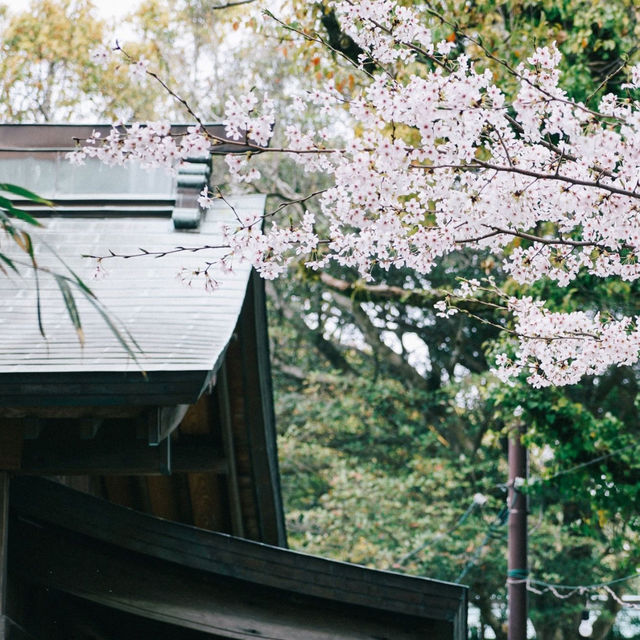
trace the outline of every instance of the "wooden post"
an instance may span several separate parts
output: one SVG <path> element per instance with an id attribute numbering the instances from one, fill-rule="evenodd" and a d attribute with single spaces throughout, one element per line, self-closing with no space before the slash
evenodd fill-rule
<path id="1" fill-rule="evenodd" d="M 508 640 L 527 640 L 527 599 L 526 578 L 528 574 L 527 565 L 527 500 L 526 495 L 519 491 L 517 483 L 526 479 L 527 475 L 527 452 L 521 440 L 525 428 L 521 426 L 513 429 L 510 435 L 508 450 L 509 480 L 508 503 L 509 507 L 508 530 Z"/>
<path id="2" fill-rule="evenodd" d="M 224 361 L 218 372 L 218 378 L 216 387 L 218 395 L 219 411 L 219 417 L 222 429 L 224 452 L 228 467 L 227 477 L 229 501 L 231 516 L 231 528 L 233 536 L 244 537 L 245 535 L 238 480 L 231 411 L 226 361 Z"/>
<path id="3" fill-rule="evenodd" d="M 9 497 L 9 474 L 5 471 L 0 471 L 0 640 L 4 640 L 7 636 L 7 621 L 6 602 L 7 580 L 7 565 L 8 561 L 7 546 L 8 541 Z"/>

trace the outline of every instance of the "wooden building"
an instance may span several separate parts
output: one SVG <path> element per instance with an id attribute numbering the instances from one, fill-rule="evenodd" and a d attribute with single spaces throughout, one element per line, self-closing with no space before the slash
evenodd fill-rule
<path id="1" fill-rule="evenodd" d="M 87 296 L 75 295 L 86 340 L 80 344 L 54 277 L 25 268 L 22 277 L 1 277 L 0 283 L 0 637 L 72 640 L 148 638 L 399 639 L 403 638 L 462 639 L 466 634 L 466 589 L 461 586 L 381 572 L 297 553 L 287 549 L 278 473 L 263 285 L 246 264 L 235 264 L 214 293 L 207 293 L 195 273 L 225 250 L 189 251 L 201 246 L 219 247 L 225 225 L 235 225 L 238 213 L 259 218 L 265 208 L 263 196 L 237 196 L 204 213 L 198 209 L 196 196 L 209 179 L 211 157 L 195 158 L 183 163 L 176 177 L 132 167 L 107 167 L 91 161 L 76 169 L 63 158 L 76 138 L 86 138 L 93 128 L 55 125 L 4 125 L 0 127 L 0 162 L 2 181 L 23 185 L 57 202 L 54 210 L 25 201 L 18 204 L 42 221 L 44 228 L 31 230 L 40 267 L 60 272 L 70 269 L 88 282 L 108 311 L 107 318 Z M 160 259 L 145 256 L 101 265 L 110 273 L 93 281 L 94 263 L 81 254 L 140 253 L 140 248 L 168 253 Z M 139 347 L 135 359 L 124 348 L 109 323 L 126 328 Z M 47 339 L 41 338 L 36 311 L 38 306 Z"/>

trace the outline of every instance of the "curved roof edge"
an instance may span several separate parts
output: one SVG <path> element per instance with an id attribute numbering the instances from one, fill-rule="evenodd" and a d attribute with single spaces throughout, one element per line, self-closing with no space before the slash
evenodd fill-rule
<path id="1" fill-rule="evenodd" d="M 24 477 L 12 480 L 10 506 L 15 514 L 28 521 L 33 520 L 42 530 L 43 524 L 55 527 L 57 535 L 66 530 L 144 557 L 146 563 L 168 562 L 201 575 L 223 579 L 222 585 L 242 583 L 255 586 L 260 594 L 277 592 L 354 607 L 354 616 L 361 607 L 371 612 L 391 614 L 401 627 L 409 621 L 422 627 L 423 634 L 432 623 L 438 631 L 432 638 L 463 639 L 466 632 L 467 587 L 450 583 L 377 570 L 300 553 L 168 521 L 127 509 L 46 480 Z M 383 635 L 395 638 L 417 638 L 423 635 Z M 116 601 L 108 606 L 118 606 Z"/>

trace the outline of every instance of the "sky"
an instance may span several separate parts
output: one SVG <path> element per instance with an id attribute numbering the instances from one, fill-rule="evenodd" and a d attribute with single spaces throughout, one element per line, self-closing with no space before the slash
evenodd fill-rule
<path id="1" fill-rule="evenodd" d="M 135 6 L 139 4 L 139 0 L 94 0 L 94 3 L 97 8 L 100 15 L 106 19 L 121 17 L 127 13 L 132 11 Z M 22 11 L 30 5 L 29 0 L 0 0 L 0 3 L 9 6 L 12 11 Z"/>
<path id="2" fill-rule="evenodd" d="M 126 14 L 131 13 L 140 4 L 141 0 L 93 0 L 93 3 L 97 10 L 99 16 L 105 20 L 108 25 L 113 25 L 112 37 L 123 41 L 132 34 L 126 29 L 118 29 L 118 23 L 119 19 L 123 18 Z M 11 12 L 21 12 L 26 10 L 31 3 L 31 0 L 0 0 L 0 5 L 8 6 Z"/>

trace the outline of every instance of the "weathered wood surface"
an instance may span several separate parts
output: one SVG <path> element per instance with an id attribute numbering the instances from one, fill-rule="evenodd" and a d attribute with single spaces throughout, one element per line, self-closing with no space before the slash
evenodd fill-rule
<path id="1" fill-rule="evenodd" d="M 280 546 L 286 546 L 286 536 L 280 488 L 269 360 L 264 283 L 254 271 L 250 278 L 246 296 L 236 329 L 237 338 L 229 344 L 226 362 L 227 383 L 229 390 L 229 409 L 233 430 L 232 437 L 236 454 L 236 462 L 238 494 L 243 508 L 245 536 Z"/>
<path id="2" fill-rule="evenodd" d="M 152 475 L 187 472 L 209 472 L 224 473 L 226 469 L 226 461 L 219 448 L 206 442 L 195 441 L 171 443 L 170 461 L 167 455 L 167 440 L 157 446 L 150 446 L 144 441 L 127 441 L 82 440 L 70 441 L 66 439 L 58 443 L 36 440 L 25 442 L 21 465 L 14 473 L 30 475 Z"/>
<path id="3" fill-rule="evenodd" d="M 226 359 L 220 369 L 216 385 L 217 401 L 220 429 L 225 455 L 228 461 L 227 488 L 229 502 L 230 530 L 231 534 L 240 537 L 246 537 L 241 499 L 239 490 L 237 464 L 236 460 L 237 452 L 233 432 Z M 284 522 L 284 515 L 274 513 L 273 517 L 279 518 Z"/>
<path id="4" fill-rule="evenodd" d="M 431 640 L 445 640 L 447 632 L 432 623 L 417 619 L 400 619 L 355 607 L 347 608 L 271 590 L 259 589 L 254 585 L 229 579 L 206 582 L 191 574 L 163 562 L 149 563 L 140 558 L 115 552 L 106 545 L 97 546 L 83 539 L 68 539 L 57 531 L 42 529 L 35 531 L 31 523 L 18 523 L 22 541 L 15 550 L 20 565 L 16 570 L 22 577 L 94 602 L 151 619 L 200 631 L 216 637 L 240 639 L 255 638 L 298 640 L 415 640 L 424 638 L 428 632 Z M 38 544 L 27 548 L 24 541 L 36 539 Z"/>
<path id="5" fill-rule="evenodd" d="M 0 640 L 37 640 L 19 625 L 14 622 L 9 616 L 0 614 Z"/>
<path id="6" fill-rule="evenodd" d="M 0 418 L 0 471 L 12 470 L 19 468 L 22 454 L 23 443 L 24 421 L 16 418 Z"/>
<path id="7" fill-rule="evenodd" d="M 467 589 L 462 586 L 374 570 L 319 558 L 161 520 L 113 505 L 55 484 L 34 478 L 17 478 L 12 485 L 12 506 L 18 522 L 37 521 L 55 527 L 57 537 L 66 530 L 79 543 L 78 534 L 93 539 L 88 545 L 101 542 L 139 555 L 141 564 L 152 567 L 143 581 L 155 582 L 151 577 L 157 568 L 155 561 L 166 561 L 197 572 L 205 581 L 223 584 L 223 593 L 233 584 L 241 584 L 238 597 L 252 584 L 261 593 L 279 592 L 292 599 L 301 598 L 318 599 L 325 603 L 323 616 L 334 607 L 347 606 L 350 612 L 362 606 L 369 612 L 388 613 L 393 620 L 404 616 L 424 622 L 422 637 L 459 639 L 464 638 Z M 40 525 L 17 537 L 21 540 L 47 533 L 49 527 Z M 304 638 L 296 635 L 269 635 L 269 624 L 277 624 L 264 613 L 264 635 L 277 638 Z M 131 594 L 122 596 L 122 608 L 135 599 L 134 595 L 143 585 L 136 582 Z M 163 611 L 170 603 L 160 597 L 164 587 L 143 600 L 155 602 L 159 596 Z M 427 628 L 440 629 L 439 635 L 424 635 Z M 202 616 L 205 612 L 189 611 L 187 618 Z M 46 550 L 49 546 L 40 541 L 34 546 Z M 11 560 L 20 566 L 23 561 L 14 555 Z M 63 562 L 53 574 L 66 571 Z M 107 551 L 105 567 L 113 560 Z M 405 636 L 391 634 L 385 637 L 397 639 Z M 166 582 L 167 593 L 176 590 Z M 251 637 L 247 634 L 226 637 Z M 88 580 L 86 589 L 93 588 Z M 38 572 L 37 566 L 28 571 Z M 447 628 L 446 636 L 440 633 Z M 69 562 L 74 552 L 71 548 Z"/>

